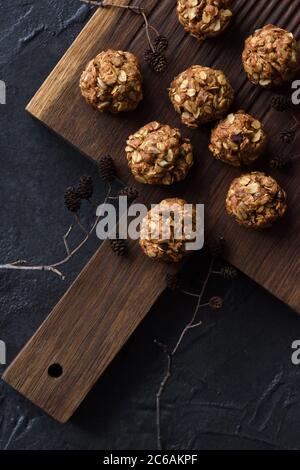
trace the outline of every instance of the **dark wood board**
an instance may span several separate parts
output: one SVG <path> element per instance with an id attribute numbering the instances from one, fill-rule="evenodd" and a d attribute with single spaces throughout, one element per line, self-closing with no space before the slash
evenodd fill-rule
<path id="1" fill-rule="evenodd" d="M 214 161 L 208 152 L 209 126 L 193 132 L 182 126 L 168 99 L 167 89 L 174 76 L 189 66 L 196 63 L 223 69 L 229 77 L 236 91 L 235 110 L 243 108 L 263 120 L 270 137 L 269 154 L 280 152 L 279 132 L 287 123 L 287 115 L 282 115 L 269 108 L 271 92 L 250 85 L 243 71 L 241 60 L 244 39 L 257 28 L 270 22 L 289 29 L 300 39 L 299 0 L 236 0 L 235 5 L 235 18 L 227 32 L 222 36 L 199 45 L 195 39 L 185 34 L 176 17 L 174 0 L 147 0 L 144 4 L 149 10 L 151 23 L 170 38 L 169 69 L 163 76 L 156 76 L 144 64 L 145 98 L 136 112 L 122 116 L 100 115 L 87 106 L 79 92 L 78 83 L 80 74 L 86 63 L 101 50 L 109 47 L 132 51 L 141 57 L 147 45 L 141 19 L 136 15 L 115 9 L 98 10 L 29 104 L 27 108 L 30 113 L 69 142 L 87 156 L 96 161 L 104 154 L 110 153 L 114 156 L 120 176 L 125 180 L 132 182 L 124 152 L 126 137 L 141 126 L 155 119 L 181 128 L 183 134 L 191 138 L 195 147 L 196 163 L 186 181 L 169 188 L 155 188 L 138 184 L 140 200 L 149 204 L 169 196 L 183 196 L 191 202 L 204 202 L 206 209 L 206 237 L 212 232 L 224 234 L 230 247 L 228 260 L 300 314 L 299 267 L 299 226 L 300 214 L 299 189 L 300 165 L 296 163 L 290 170 L 283 172 L 267 170 L 288 190 L 290 210 L 285 220 L 267 232 L 252 232 L 239 227 L 224 212 L 224 200 L 230 183 L 241 171 Z M 167 265 L 146 259 L 140 251 L 137 242 L 130 242 L 130 253 L 124 260 L 113 257 L 106 241 L 31 340 L 4 374 L 4 380 L 59 421 L 67 421 L 93 385 L 147 313 L 165 287 L 164 276 L 171 268 Z M 63 375 L 55 380 L 48 376 L 48 367 L 57 362 L 63 366 Z M 267 169 L 266 163 L 263 159 L 256 168 Z M 298 135 L 294 150 L 300 145 Z"/>

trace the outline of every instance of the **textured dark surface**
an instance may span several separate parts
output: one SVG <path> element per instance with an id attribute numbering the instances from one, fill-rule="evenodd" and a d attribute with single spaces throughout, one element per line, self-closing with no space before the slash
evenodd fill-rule
<path id="1" fill-rule="evenodd" d="M 173 376 L 163 400 L 162 430 L 166 447 L 172 449 L 263 449 L 300 448 L 299 428 L 300 414 L 300 368 L 291 364 L 291 343 L 300 336 L 300 318 L 245 277 L 241 276 L 235 281 L 222 281 L 210 287 L 212 294 L 224 293 L 224 309 L 214 314 L 204 309 L 200 315 L 204 321 L 203 327 L 192 332 L 186 339 L 178 355 Z M 89 16 L 89 9 L 75 1 L 28 1 L 13 0 L 1 3 L 0 62 L 0 78 L 7 83 L 7 105 L 0 107 L 1 133 L 1 201 L 0 214 L 1 226 L 0 257 L 1 263 L 23 258 L 40 263 L 59 259 L 63 253 L 61 238 L 71 220 L 62 203 L 64 188 L 75 183 L 82 173 L 91 174 L 98 183 L 95 167 L 27 115 L 24 107 L 78 33 Z M 155 394 L 164 371 L 164 358 L 153 342 L 154 337 L 171 344 L 192 312 L 194 300 L 178 293 L 166 292 L 95 387 L 68 425 L 59 425 L 0 381 L 0 449 L 155 449 Z M 50 274 L 0 271 L 0 339 L 7 343 L 8 364 L 35 331 L 95 250 L 99 242 L 94 240 L 63 270 L 68 277 L 64 282 Z M 203 272 L 201 268 L 205 261 L 201 258 L 193 263 L 192 271 L 195 275 L 190 289 L 199 286 Z M 97 191 L 100 200 L 104 190 L 99 181 Z"/>

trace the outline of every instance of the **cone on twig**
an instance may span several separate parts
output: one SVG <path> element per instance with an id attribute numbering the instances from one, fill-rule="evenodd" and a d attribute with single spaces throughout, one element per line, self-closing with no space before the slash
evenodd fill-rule
<path id="1" fill-rule="evenodd" d="M 117 238 L 115 239 L 111 239 L 110 242 L 111 250 L 116 254 L 119 256 L 124 256 L 127 250 L 126 240 Z"/>
<path id="2" fill-rule="evenodd" d="M 145 51 L 144 56 L 145 61 L 146 61 L 154 72 L 158 73 L 162 73 L 167 69 L 168 63 L 167 59 L 162 53 L 157 51 L 153 51 L 149 49 Z"/>
<path id="3" fill-rule="evenodd" d="M 105 155 L 100 158 L 100 159 L 98 163 L 98 170 L 101 177 L 104 181 L 109 182 L 110 182 L 116 178 L 116 172 L 115 165 L 113 159 L 110 155 Z"/>
<path id="4" fill-rule="evenodd" d="M 286 96 L 282 95 L 273 95 L 271 99 L 271 107 L 275 110 L 279 112 L 283 112 L 288 109 L 289 105 L 289 102 Z"/>
<path id="5" fill-rule="evenodd" d="M 223 305 L 223 301 L 221 297 L 217 296 L 215 296 L 211 298 L 209 302 L 209 305 L 212 310 L 217 310 L 221 309 Z"/>
<path id="6" fill-rule="evenodd" d="M 155 51 L 159 53 L 163 53 L 168 47 L 169 46 L 169 42 L 167 38 L 165 37 L 166 36 L 160 35 L 155 39 L 154 44 Z"/>
<path id="7" fill-rule="evenodd" d="M 119 196 L 126 196 L 130 202 L 134 202 L 133 201 L 138 198 L 139 194 L 138 190 L 133 186 L 129 187 L 126 187 L 121 190 L 119 194 L 121 195 Z"/>
<path id="8" fill-rule="evenodd" d="M 269 166 L 274 169 L 281 169 L 285 167 L 291 163 L 291 159 L 289 156 L 281 155 L 277 155 L 269 161 Z"/>
<path id="9" fill-rule="evenodd" d="M 64 196 L 65 205 L 67 209 L 71 212 L 75 213 L 80 209 L 81 205 L 81 201 L 75 188 L 74 187 L 70 187 L 66 189 Z"/>
<path id="10" fill-rule="evenodd" d="M 155 72 L 159 74 L 164 72 L 167 68 L 168 67 L 168 63 L 167 59 L 163 54 L 155 52 L 150 62 L 150 64 L 152 68 L 154 71 Z"/>
<path id="11" fill-rule="evenodd" d="M 236 269 L 232 266 L 228 265 L 223 267 L 220 272 L 221 276 L 226 279 L 234 279 L 237 277 L 238 273 Z"/>
<path id="12" fill-rule="evenodd" d="M 144 52 L 144 59 L 146 63 L 150 64 L 150 63 L 152 59 L 154 53 L 155 55 L 155 52 L 150 48 L 148 49 Z"/>
<path id="13" fill-rule="evenodd" d="M 88 200 L 92 197 L 94 189 L 93 185 L 93 181 L 91 177 L 89 176 L 84 175 L 80 177 L 79 185 L 77 191 L 79 198 Z"/>

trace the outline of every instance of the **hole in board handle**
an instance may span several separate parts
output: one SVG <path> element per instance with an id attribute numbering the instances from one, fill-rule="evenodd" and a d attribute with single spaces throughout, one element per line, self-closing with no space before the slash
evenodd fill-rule
<path id="1" fill-rule="evenodd" d="M 53 363 L 55 364 L 50 365 L 48 369 L 48 375 L 53 378 L 57 378 L 61 377 L 63 373 L 63 369 L 61 365 L 57 363 Z"/>

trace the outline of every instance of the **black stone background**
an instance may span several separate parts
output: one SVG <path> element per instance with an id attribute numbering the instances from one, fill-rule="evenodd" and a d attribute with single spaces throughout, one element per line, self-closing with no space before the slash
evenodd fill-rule
<path id="1" fill-rule="evenodd" d="M 241 274 L 236 281 L 219 281 L 211 285 L 211 294 L 223 294 L 225 302 L 223 310 L 214 313 L 205 308 L 200 315 L 204 322 L 204 326 L 191 332 L 180 349 L 174 367 L 174 373 L 163 399 L 162 429 L 165 447 L 169 449 L 273 449 L 300 448 L 299 422 L 300 418 L 300 368 L 291 364 L 291 343 L 300 336 L 300 317 Z M 0 259 L 2 263 L 25 258 L 35 263 L 50 262 L 63 256 L 61 238 L 71 220 L 62 203 L 65 187 L 76 183 L 81 174 L 91 174 L 97 182 L 97 195 L 100 201 L 104 193 L 103 184 L 97 179 L 95 166 L 24 112 L 26 104 L 72 42 L 89 17 L 90 9 L 75 0 L 0 0 L 0 78 L 7 83 L 7 106 L 0 106 L 0 157 L 1 219 Z M 195 300 L 167 290 L 97 384 L 69 423 L 61 426 L 0 381 L 0 449 L 154 449 L 156 445 L 155 422 L 155 396 L 166 364 L 162 353 L 153 343 L 154 337 L 171 345 L 192 312 Z M 0 337 L 6 345 L 9 364 L 42 322 L 97 248 L 98 242 L 95 238 L 64 268 L 67 278 L 64 282 L 48 273 L 0 271 Z M 201 256 L 189 269 L 192 278 L 189 289 L 200 287 L 205 262 Z M 83 212 L 86 223 L 92 219 L 86 207 Z"/>

